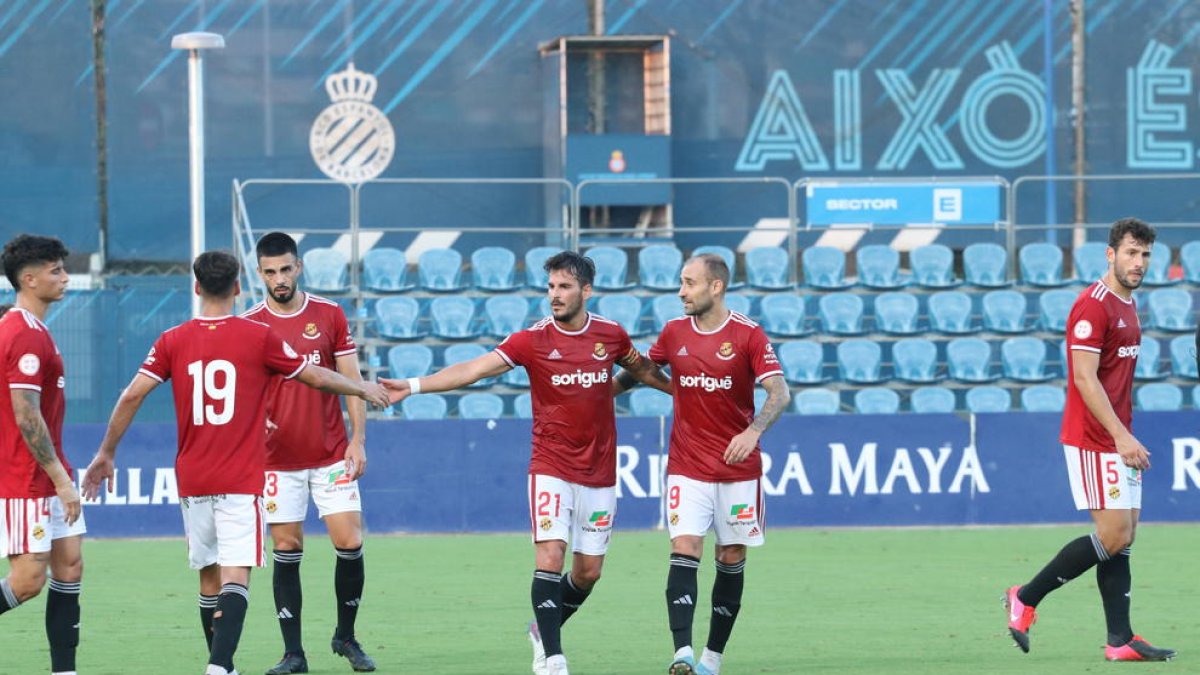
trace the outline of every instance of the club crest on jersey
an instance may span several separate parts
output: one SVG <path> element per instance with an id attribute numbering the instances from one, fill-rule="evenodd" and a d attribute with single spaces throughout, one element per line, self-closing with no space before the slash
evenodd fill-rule
<path id="1" fill-rule="evenodd" d="M 732 342 L 722 342 L 717 353 L 718 358 L 725 360 L 731 360 L 734 356 L 734 352 Z"/>
<path id="2" fill-rule="evenodd" d="M 320 338 L 321 334 L 316 324 L 312 322 L 306 323 L 302 336 L 308 339 L 315 339 Z"/>
<path id="3" fill-rule="evenodd" d="M 592 355 L 594 359 L 601 360 L 605 359 L 607 356 L 607 352 L 604 343 L 600 342 L 595 342 Z"/>

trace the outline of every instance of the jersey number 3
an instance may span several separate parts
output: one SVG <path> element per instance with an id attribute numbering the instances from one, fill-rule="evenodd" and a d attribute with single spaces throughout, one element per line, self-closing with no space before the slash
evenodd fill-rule
<path id="1" fill-rule="evenodd" d="M 188 364 L 187 371 L 193 382 L 192 405 L 192 421 L 195 426 L 227 424 L 233 417 L 234 412 L 236 381 L 236 371 L 233 364 L 225 360 L 214 360 L 206 364 L 201 361 L 195 361 Z M 207 400 L 222 403 L 219 412 L 216 405 L 206 404 Z M 222 381 L 218 387 L 218 380 Z"/>

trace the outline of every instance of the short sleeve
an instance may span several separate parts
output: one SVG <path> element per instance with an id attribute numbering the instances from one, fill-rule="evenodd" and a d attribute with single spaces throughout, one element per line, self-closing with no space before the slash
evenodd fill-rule
<path id="1" fill-rule="evenodd" d="M 339 309 L 334 314 L 334 333 L 336 337 L 336 341 L 334 347 L 334 353 L 335 357 L 346 356 L 357 352 L 357 346 L 355 342 L 347 320 L 343 311 Z"/>
<path id="2" fill-rule="evenodd" d="M 513 367 L 523 366 L 533 360 L 531 334 L 527 329 L 510 335 L 493 350 L 509 365 Z"/>
<path id="3" fill-rule="evenodd" d="M 761 327 L 756 326 L 750 334 L 748 347 L 756 383 L 775 375 L 783 375 L 779 361 L 772 345 Z"/>
<path id="4" fill-rule="evenodd" d="M 668 330 L 664 327 L 654 344 L 650 348 L 647 355 L 650 360 L 660 365 L 666 365 L 668 362 L 668 353 L 665 342 L 668 335 Z"/>
<path id="5" fill-rule="evenodd" d="M 156 340 L 139 368 L 138 372 L 162 383 L 171 377 L 169 342 L 165 333 Z"/>
<path id="6" fill-rule="evenodd" d="M 20 331 L 6 348 L 4 365 L 10 389 L 23 389 L 41 392 L 45 376 L 44 369 L 50 356 L 46 353 L 45 334 L 32 327 Z"/>
<path id="7" fill-rule="evenodd" d="M 1072 311 L 1069 316 L 1067 329 L 1067 338 L 1068 348 L 1072 350 L 1081 350 L 1100 353 L 1104 343 L 1108 320 L 1107 312 L 1101 303 L 1090 298 L 1084 298 Z"/>
<path id="8" fill-rule="evenodd" d="M 267 337 L 264 341 L 263 360 L 268 369 L 283 376 L 287 379 L 291 379 L 295 377 L 303 370 L 307 363 L 295 350 L 272 329 L 268 329 Z"/>
<path id="9" fill-rule="evenodd" d="M 615 362 L 623 366 L 636 364 L 637 360 L 641 358 L 641 355 L 635 348 L 630 337 L 624 329 L 618 329 L 617 346 L 615 353 L 618 355 Z"/>

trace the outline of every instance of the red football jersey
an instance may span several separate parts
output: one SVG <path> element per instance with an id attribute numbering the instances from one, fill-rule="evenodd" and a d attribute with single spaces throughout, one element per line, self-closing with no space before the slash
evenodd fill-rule
<path id="1" fill-rule="evenodd" d="M 634 349 L 628 335 L 619 324 L 590 313 L 588 321 L 579 331 L 567 332 L 548 316 L 525 330 L 511 334 L 494 351 L 511 366 L 524 366 L 529 373 L 533 414 L 532 452 L 529 473 L 551 476 L 588 487 L 608 487 L 616 484 L 616 442 L 615 417 L 611 385 L 611 374 L 614 363 L 625 359 Z"/>
<path id="2" fill-rule="evenodd" d="M 1114 293 L 1101 281 L 1097 281 L 1082 292 L 1074 303 L 1067 322 L 1067 396 L 1060 437 L 1063 444 L 1099 452 L 1116 452 L 1114 440 L 1088 409 L 1073 381 L 1073 359 L 1076 349 L 1099 354 L 1098 378 L 1118 418 L 1127 429 L 1132 429 L 1132 388 L 1137 358 L 1140 350 L 1141 333 L 1134 299 L 1124 300 Z"/>
<path id="3" fill-rule="evenodd" d="M 657 363 L 670 365 L 674 387 L 674 417 L 669 449 L 667 472 L 706 482 L 733 482 L 757 479 L 762 475 L 761 449 L 757 447 L 745 461 L 733 465 L 725 464 L 723 456 L 731 439 L 745 430 L 754 419 L 754 389 L 756 384 L 769 377 L 783 374 L 772 346 L 760 326 L 739 313 L 731 312 L 723 324 L 711 332 L 700 331 L 692 317 L 685 316 L 668 321 L 648 356 Z"/>
<path id="4" fill-rule="evenodd" d="M 162 383 L 171 378 L 178 426 L 177 482 L 180 496 L 228 494 L 262 494 L 266 455 L 265 405 L 271 378 L 277 374 L 292 379 L 308 364 L 267 325 L 233 316 L 195 318 L 163 333 L 148 354 L 139 372 Z"/>
<path id="5" fill-rule="evenodd" d="M 60 461 L 69 475 L 72 470 L 62 450 L 62 429 L 65 412 L 65 384 L 63 360 L 46 326 L 32 314 L 15 306 L 0 319 L 0 352 L 3 358 L 4 386 L 0 387 L 0 498 L 30 498 L 54 496 L 56 492 L 50 479 L 31 454 L 18 427 L 12 405 L 11 390 L 27 390 L 40 392 L 40 409 Z"/>
<path id="6" fill-rule="evenodd" d="M 267 401 L 267 417 L 278 427 L 267 436 L 267 470 L 290 471 L 328 466 L 342 459 L 348 442 L 340 401 L 337 395 L 325 393 L 279 376 L 273 379 Z M 310 364 L 336 370 L 335 358 L 356 353 L 356 346 L 343 311 L 335 302 L 306 293 L 301 309 L 289 315 L 275 313 L 262 301 L 242 316 L 269 325 Z"/>

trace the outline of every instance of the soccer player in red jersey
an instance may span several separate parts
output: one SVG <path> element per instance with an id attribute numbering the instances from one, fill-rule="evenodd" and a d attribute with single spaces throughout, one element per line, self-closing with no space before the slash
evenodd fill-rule
<path id="1" fill-rule="evenodd" d="M 1022 652 L 1029 652 L 1029 629 L 1036 620 L 1036 608 L 1045 596 L 1094 566 L 1108 629 L 1105 657 L 1111 661 L 1166 661 L 1176 656 L 1173 650 L 1153 646 L 1134 633 L 1130 623 L 1130 555 L 1141 508 L 1142 471 L 1150 467 L 1149 452 L 1132 434 L 1132 384 L 1142 336 L 1132 292 L 1140 286 L 1148 264 L 1156 234 L 1150 225 L 1131 217 L 1113 224 L 1106 251 L 1109 267 L 1104 277 L 1087 287 L 1078 297 L 1068 317 L 1067 399 L 1060 433 L 1070 486 L 1077 510 L 1089 510 L 1096 531 L 1068 543 L 1027 585 L 1010 587 L 1006 593 L 1009 631 Z"/>
<path id="2" fill-rule="evenodd" d="M 62 429 L 65 412 L 64 362 L 44 321 L 49 306 L 63 298 L 69 281 L 63 264 L 69 252 L 59 239 L 21 234 L 4 247 L 0 262 L 16 293 L 15 305 L 0 318 L 0 375 L 5 383 L 0 389 L 0 512 L 0 553 L 9 560 L 9 576 L 0 579 L 0 615 L 39 594 L 47 582 L 46 567 L 51 570 L 45 620 L 53 673 L 74 674 L 79 633 L 82 566 L 81 539 L 86 530 L 80 502 L 62 446 Z"/>
<path id="3" fill-rule="evenodd" d="M 585 601 L 600 576 L 616 510 L 616 431 L 610 372 L 616 363 L 640 381 L 669 392 L 669 383 L 655 366 L 641 357 L 621 325 L 585 311 L 596 269 L 589 258 L 566 250 L 545 261 L 552 315 L 508 337 L 490 353 L 446 368 L 433 375 L 405 380 L 379 380 L 392 391 L 393 403 L 413 393 L 450 391 L 523 365 L 529 373 L 533 411 L 532 452 L 528 478 L 530 519 L 536 554 L 531 596 L 536 621 L 529 627 L 534 649 L 534 674 L 566 675 L 568 671 L 561 645 L 561 626 Z M 572 542 L 574 554 L 570 573 L 563 574 L 568 539 Z"/>
<path id="4" fill-rule="evenodd" d="M 239 289 L 237 259 L 227 251 L 203 252 L 194 262 L 195 290 L 201 297 L 200 316 L 162 333 L 118 401 L 97 454 L 86 472 L 84 494 L 93 498 L 106 478 L 111 482 L 116 448 L 146 396 L 159 384 L 171 379 L 177 417 L 178 439 L 176 473 L 192 569 L 199 570 L 201 620 L 211 650 L 206 675 L 234 673 L 233 661 L 249 598 L 248 586 L 251 568 L 264 566 L 262 498 L 266 456 L 265 412 L 267 395 L 273 376 L 280 375 L 333 394 L 354 395 L 377 404 L 386 404 L 387 392 L 379 385 L 350 380 L 327 368 L 313 368 L 268 325 L 230 315 Z"/>
<path id="5" fill-rule="evenodd" d="M 672 550 L 665 599 L 676 653 L 668 670 L 671 675 L 718 674 L 723 653 L 740 609 L 747 549 L 764 544 L 765 520 L 759 438 L 785 411 L 791 396 L 776 355 L 762 328 L 746 317 L 727 309 L 724 300 L 730 272 L 721 256 L 706 254 L 689 259 L 682 268 L 680 292 L 684 316 L 668 321 L 649 353 L 651 361 L 670 366 L 674 392 L 674 412 L 667 467 L 667 517 Z M 692 649 L 692 627 L 697 596 L 697 574 L 705 533 L 714 529 L 716 576 L 712 591 L 712 613 L 707 647 L 698 661 Z M 754 389 L 758 383 L 769 393 L 761 411 L 755 416 Z M 622 388 L 630 384 L 622 375 L 616 384 Z"/>
<path id="6" fill-rule="evenodd" d="M 304 536 L 303 527 L 310 498 L 316 505 L 336 551 L 334 586 L 337 605 L 337 624 L 332 643 L 333 651 L 348 658 L 355 672 L 375 671 L 375 663 L 355 638 L 355 623 L 364 585 L 364 571 L 361 504 L 357 480 L 365 471 L 365 406 L 359 398 L 347 396 L 345 401 L 352 434 L 348 439 L 339 398 L 276 376 L 267 401 L 268 436 L 264 500 L 273 546 L 273 587 L 276 610 L 284 642 L 284 656 L 266 673 L 272 675 L 309 672 L 301 634 L 302 589 L 300 575 Z M 242 316 L 269 325 L 312 365 L 333 369 L 352 380 L 360 379 L 356 345 L 342 309 L 334 302 L 297 289 L 303 268 L 294 239 L 283 232 L 264 234 L 256 246 L 259 274 L 267 289 L 267 298 Z"/>

